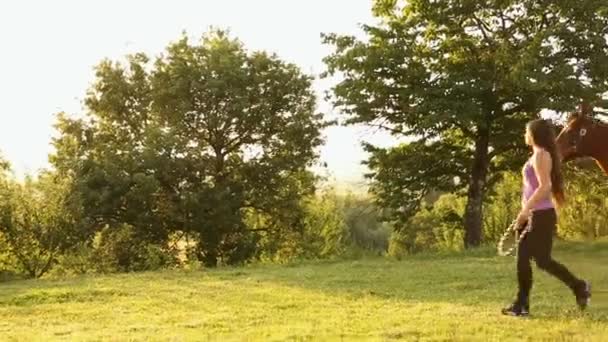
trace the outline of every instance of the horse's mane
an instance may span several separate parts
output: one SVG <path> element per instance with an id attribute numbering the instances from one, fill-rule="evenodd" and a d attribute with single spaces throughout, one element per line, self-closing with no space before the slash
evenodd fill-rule
<path id="1" fill-rule="evenodd" d="M 571 123 L 576 120 L 581 118 L 585 118 L 589 120 L 594 124 L 602 126 L 608 126 L 608 121 L 605 121 L 599 118 L 600 116 L 605 117 L 603 116 L 608 117 L 608 113 L 594 111 L 590 113 L 585 115 L 584 115 L 580 112 L 574 112 L 569 115 L 567 122 Z"/>
<path id="2" fill-rule="evenodd" d="M 600 116 L 604 116 L 608 115 L 602 112 L 595 112 L 592 114 L 594 115 L 589 117 L 593 123 L 601 126 L 605 126 L 608 127 L 608 122 L 603 120 L 598 117 Z"/>

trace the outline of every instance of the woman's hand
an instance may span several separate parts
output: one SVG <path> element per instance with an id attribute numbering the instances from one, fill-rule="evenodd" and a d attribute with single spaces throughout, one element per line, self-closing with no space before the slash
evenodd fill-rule
<path id="1" fill-rule="evenodd" d="M 531 215 L 531 211 L 522 209 L 518 215 L 516 220 L 518 225 L 520 227 L 525 225 Z"/>

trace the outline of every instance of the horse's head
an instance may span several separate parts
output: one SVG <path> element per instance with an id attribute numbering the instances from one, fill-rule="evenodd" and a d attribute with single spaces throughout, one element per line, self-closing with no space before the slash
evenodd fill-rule
<path id="1" fill-rule="evenodd" d="M 571 114 L 566 125 L 558 135 L 556 143 L 564 162 L 580 157 L 591 156 L 593 152 L 593 145 L 587 137 L 592 130 L 595 122 L 587 116 L 585 112 L 581 111 L 576 113 Z"/>

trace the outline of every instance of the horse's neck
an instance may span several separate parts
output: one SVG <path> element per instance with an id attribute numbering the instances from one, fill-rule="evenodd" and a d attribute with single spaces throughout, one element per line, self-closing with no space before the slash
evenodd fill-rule
<path id="1" fill-rule="evenodd" d="M 595 146 L 593 156 L 592 156 L 596 161 L 599 167 L 603 170 L 606 175 L 608 175 L 608 125 L 604 124 L 599 124 L 596 128 L 597 132 L 594 139 L 596 143 Z"/>
<path id="2" fill-rule="evenodd" d="M 606 175 L 608 175 L 608 139 L 605 138 L 608 137 L 608 123 L 598 123 L 595 129 L 596 131 L 592 140 L 595 141 L 593 152 L 591 155 L 596 161 L 599 167 L 603 170 Z"/>

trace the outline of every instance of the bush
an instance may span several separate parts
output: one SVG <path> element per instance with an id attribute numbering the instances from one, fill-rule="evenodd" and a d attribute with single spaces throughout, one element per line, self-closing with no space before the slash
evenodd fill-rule
<path id="1" fill-rule="evenodd" d="M 484 241 L 493 243 L 497 242 L 500 237 L 517 216 L 521 208 L 521 192 L 522 182 L 520 174 L 513 172 L 508 172 L 503 174 L 501 180 L 495 186 L 490 193 L 484 206 L 483 216 L 484 230 Z"/>
<path id="2" fill-rule="evenodd" d="M 59 256 L 58 260 L 58 264 L 53 271 L 52 274 L 56 276 L 60 276 L 74 274 L 78 275 L 96 272 L 97 268 L 93 263 L 93 259 L 94 251 L 92 247 L 85 243 L 81 243 L 76 246 L 75 247 Z"/>
<path id="3" fill-rule="evenodd" d="M 566 204 L 558 209 L 558 235 L 565 239 L 579 239 L 583 238 L 594 239 L 608 235 L 608 183 L 605 175 L 593 164 L 589 166 L 585 160 L 565 165 L 564 169 Z M 487 241 L 496 242 L 507 227 L 515 218 L 521 208 L 521 175 L 512 172 L 504 174 L 501 181 L 497 183 L 484 208 L 484 234 Z"/>
<path id="4" fill-rule="evenodd" d="M 593 239 L 600 238 L 608 235 L 608 183 L 604 174 L 594 165 L 586 166 L 584 161 L 578 163 L 566 166 L 564 175 L 566 182 L 566 205 L 560 210 L 559 221 L 559 233 L 561 237 L 569 239 L 582 239 L 580 238 Z"/>
<path id="5" fill-rule="evenodd" d="M 375 254 L 383 254 L 388 251 L 389 241 L 393 228 L 390 224 L 382 221 L 381 211 L 373 202 L 372 198 L 365 196 L 360 196 L 349 194 L 344 198 L 342 208 L 344 214 L 344 218 L 351 248 L 360 251 L 364 254 L 368 252 Z"/>
<path id="6" fill-rule="evenodd" d="M 55 178 L 48 175 L 42 175 L 39 179 L 35 180 L 28 178 L 23 184 L 12 181 L 4 181 L 0 186 L 0 227 L 7 253 L 16 261 L 19 271 L 30 277 L 40 277 L 49 271 L 55 264 L 60 253 L 72 247 L 79 239 L 78 219 L 72 215 L 68 209 L 69 195 L 66 181 Z"/>
<path id="7" fill-rule="evenodd" d="M 19 273 L 18 269 L 17 262 L 14 257 L 9 251 L 10 247 L 4 237 L 1 231 L 0 234 L 0 282 L 5 281 L 11 280 L 19 278 Z"/>
<path id="8" fill-rule="evenodd" d="M 292 213 L 292 220 L 287 223 L 293 225 L 291 229 L 284 229 L 273 234 L 265 234 L 261 240 L 259 258 L 264 261 L 282 262 L 297 259 L 324 259 L 336 257 L 354 257 L 364 255 L 377 255 L 386 253 L 388 249 L 388 242 L 392 229 L 389 224 L 381 221 L 381 212 L 369 197 L 350 194 L 342 195 L 330 188 L 304 199 L 300 204 L 301 211 Z M 256 222 L 263 222 L 265 218 L 261 216 L 250 216 L 247 220 L 249 226 L 257 229 Z"/>
<path id="9" fill-rule="evenodd" d="M 327 258 L 343 254 L 348 246 L 348 231 L 344 221 L 344 215 L 339 196 L 331 190 L 308 198 L 302 202 L 302 215 L 299 221 L 299 228 L 284 233 L 280 236 L 275 237 L 280 244 L 271 259 L 275 261 L 290 261 L 294 259 L 314 259 Z"/>
<path id="10" fill-rule="evenodd" d="M 84 260 L 89 258 L 92 268 L 101 273 L 116 272 L 144 271 L 153 270 L 178 264 L 177 250 L 166 247 L 148 243 L 144 241 L 140 241 L 135 238 L 135 229 L 131 226 L 127 224 L 122 224 L 117 227 L 107 227 L 97 234 L 94 240 L 90 254 L 84 249 L 79 252 L 84 254 L 76 254 L 72 260 L 79 260 L 78 256 Z"/>
<path id="11" fill-rule="evenodd" d="M 423 251 L 432 250 L 440 251 L 449 250 L 457 250 L 461 248 L 463 239 L 462 218 L 464 212 L 465 198 L 452 194 L 446 194 L 441 196 L 433 205 L 423 208 L 410 218 L 401 230 L 392 233 L 389 245 L 389 255 L 396 258 L 401 258 L 407 255 Z"/>

